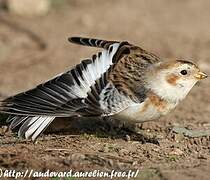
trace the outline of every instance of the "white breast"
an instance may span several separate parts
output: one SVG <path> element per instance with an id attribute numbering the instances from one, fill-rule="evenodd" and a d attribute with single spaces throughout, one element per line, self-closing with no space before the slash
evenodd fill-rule
<path id="1" fill-rule="evenodd" d="M 167 105 L 161 108 L 151 103 L 150 99 L 147 98 L 143 103 L 133 105 L 122 111 L 113 117 L 123 121 L 132 121 L 137 123 L 139 122 L 143 122 L 152 120 L 157 119 L 162 115 L 164 115 L 166 114 L 177 105 L 173 104 L 165 104 Z"/>

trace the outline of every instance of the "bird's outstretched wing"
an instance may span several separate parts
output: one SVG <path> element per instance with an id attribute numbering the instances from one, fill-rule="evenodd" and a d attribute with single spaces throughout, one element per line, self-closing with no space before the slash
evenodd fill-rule
<path id="1" fill-rule="evenodd" d="M 55 117 L 80 116 L 105 116 L 117 113 L 134 103 L 139 103 L 143 101 L 145 97 L 145 89 L 140 87 L 135 87 L 129 79 L 136 78 L 142 75 L 134 72 L 142 69 L 135 69 L 139 66 L 145 68 L 145 64 L 150 64 L 158 61 L 158 58 L 154 56 L 148 58 L 146 51 L 143 50 L 126 42 L 109 41 L 96 39 L 73 37 L 68 39 L 69 41 L 77 44 L 96 47 L 105 49 L 104 50 L 92 56 L 92 58 L 86 59 L 68 71 L 40 85 L 35 88 L 8 98 L 0 102 L 0 112 L 11 114 L 8 120 L 12 129 L 22 124 L 18 132 L 19 136 L 25 135 L 26 138 L 36 139 L 39 134 L 52 122 Z M 134 63 L 135 68 L 132 70 L 132 63 Z"/>
<path id="2" fill-rule="evenodd" d="M 104 110 L 96 106 L 90 97 L 94 93 L 93 89 L 98 86 L 96 82 L 104 83 L 103 75 L 111 66 L 117 62 L 117 59 L 122 50 L 123 44 L 129 44 L 126 42 L 109 41 L 83 38 L 70 38 L 70 41 L 79 44 L 85 44 L 97 47 L 104 48 L 104 50 L 92 56 L 92 58 L 86 59 L 67 72 L 63 73 L 48 81 L 32 89 L 8 98 L 0 102 L 0 112 L 10 114 L 7 122 L 11 122 L 10 127 L 14 128 L 22 124 L 18 134 L 21 136 L 25 135 L 26 139 L 32 137 L 33 140 L 52 122 L 55 117 L 59 117 L 79 115 L 85 115 L 85 112 L 89 112 L 87 115 L 99 115 L 103 113 Z"/>
<path id="3" fill-rule="evenodd" d="M 77 65 L 70 70 L 64 73 L 59 75 L 52 79 L 32 89 L 27 91 L 8 98 L 4 100 L 0 103 L 0 111 L 5 113 L 18 115 L 39 116 L 69 116 L 74 115 L 77 109 L 83 106 L 82 100 L 87 97 L 88 93 L 91 89 L 91 85 L 93 85 L 98 78 L 108 70 L 113 63 L 113 59 L 115 55 L 119 50 L 120 42 L 112 43 L 109 41 L 104 41 L 100 40 L 105 45 L 102 47 L 106 48 L 103 51 L 93 55 L 92 58 L 83 60 L 80 64 Z"/>

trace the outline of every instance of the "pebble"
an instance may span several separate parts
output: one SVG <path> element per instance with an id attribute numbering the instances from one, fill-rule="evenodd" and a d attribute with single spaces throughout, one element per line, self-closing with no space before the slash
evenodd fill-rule
<path id="1" fill-rule="evenodd" d="M 174 149 L 168 154 L 173 155 L 178 155 L 179 156 L 184 154 L 185 153 L 181 150 L 177 148 Z"/>
<path id="2" fill-rule="evenodd" d="M 131 137 L 128 135 L 126 135 L 125 138 L 126 141 L 131 141 Z"/>
<path id="3" fill-rule="evenodd" d="M 180 142 L 183 141 L 184 137 L 184 135 L 182 134 L 175 134 L 174 139 L 178 144 Z"/>

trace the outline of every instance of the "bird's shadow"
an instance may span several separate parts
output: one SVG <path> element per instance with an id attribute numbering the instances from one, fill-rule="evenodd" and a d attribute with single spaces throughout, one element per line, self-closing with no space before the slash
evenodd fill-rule
<path id="1" fill-rule="evenodd" d="M 53 133 L 54 134 L 64 135 L 65 134 L 72 135 L 76 135 L 87 134 L 94 135 L 99 138 L 100 138 L 123 139 L 127 141 L 131 140 L 132 141 L 138 141 L 141 143 L 151 143 L 159 145 L 159 143 L 157 139 L 153 137 L 149 137 L 145 134 L 144 133 L 140 134 L 127 128 L 124 124 L 118 121 L 114 121 L 109 119 L 102 119 L 95 117 L 91 117 L 89 118 L 56 118 L 53 122 L 48 128 L 45 133 L 49 134 Z"/>
<path id="2" fill-rule="evenodd" d="M 141 143 L 150 143 L 157 144 L 158 146 L 159 143 L 157 139 L 152 137 L 152 138 L 148 137 L 147 135 L 143 133 L 143 134 L 136 133 L 130 129 L 126 128 L 123 123 L 121 123 L 118 121 L 112 121 L 108 119 L 103 119 L 95 117 L 83 118 L 74 117 L 68 118 L 70 117 L 66 118 L 56 118 L 45 131 L 44 134 L 65 135 L 85 135 L 83 134 L 93 135 L 99 138 L 100 138 L 123 139 L 127 141 L 131 140 L 132 141 L 138 141 Z M 0 114 L 0 127 L 6 126 L 10 124 L 5 122 L 8 116 Z M 18 127 L 13 130 L 16 131 L 20 128 Z"/>

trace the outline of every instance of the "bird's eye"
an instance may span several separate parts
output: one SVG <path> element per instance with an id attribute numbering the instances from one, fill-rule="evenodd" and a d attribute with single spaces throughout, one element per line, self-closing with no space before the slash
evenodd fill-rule
<path id="1" fill-rule="evenodd" d="M 187 71 L 186 70 L 182 70 L 180 73 L 183 75 L 187 75 Z"/>

